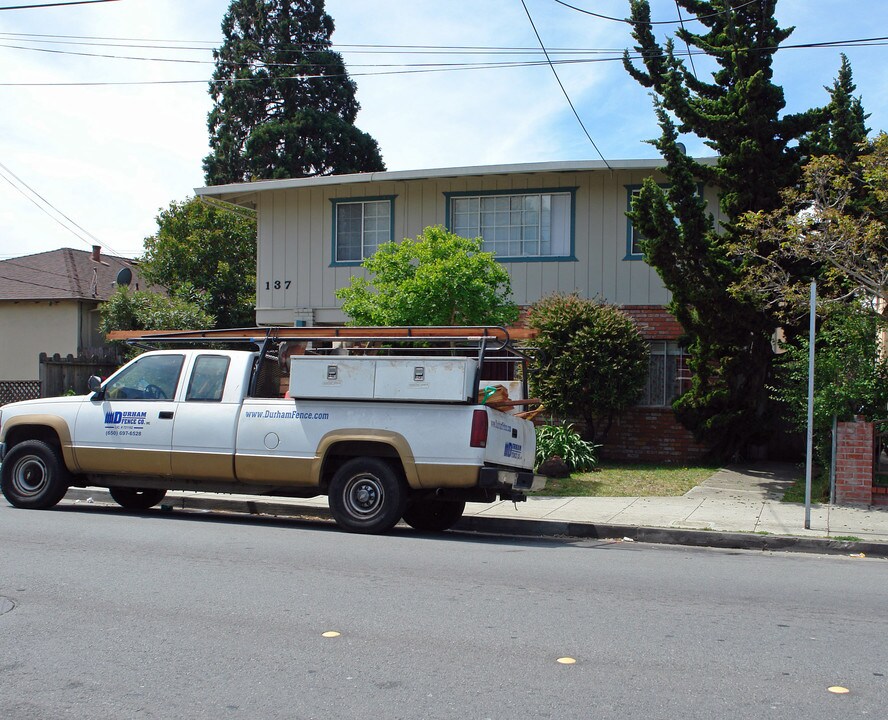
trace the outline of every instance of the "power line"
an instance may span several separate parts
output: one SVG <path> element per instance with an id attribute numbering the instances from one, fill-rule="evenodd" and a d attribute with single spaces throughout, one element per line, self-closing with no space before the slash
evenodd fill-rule
<path id="1" fill-rule="evenodd" d="M 194 79 L 139 81 L 86 81 L 64 82 L 0 82 L 0 87 L 84 87 L 129 86 L 244 83 L 294 80 L 329 79 L 339 77 L 370 77 L 426 73 L 513 68 L 543 66 L 547 65 L 546 61 L 527 61 L 525 62 L 491 63 L 472 63 L 443 67 L 421 67 L 407 69 L 320 75 L 302 75 L 259 77 L 233 77 L 221 79 Z M 552 61 L 552 64 L 584 64 L 596 62 L 619 61 L 622 57 Z"/>
<path id="2" fill-rule="evenodd" d="M 469 54 L 473 55 L 496 54 L 541 54 L 542 50 L 537 47 L 515 46 L 412 45 L 352 44 L 331 45 L 331 50 L 344 54 L 361 53 L 403 55 L 420 54 Z M 43 35 L 0 32 L 0 40 L 18 38 L 20 42 L 35 42 L 53 44 L 152 49 L 187 50 L 205 52 L 215 48 L 177 45 L 173 46 L 137 44 L 126 44 L 123 40 L 141 43 L 152 42 L 168 42 L 175 43 L 198 42 L 212 43 L 212 41 L 186 40 L 158 40 L 131 38 L 111 38 L 87 36 Z M 888 37 L 874 37 L 783 45 L 778 49 L 878 45 Z M 615 53 L 622 53 L 624 48 L 559 48 L 546 48 L 550 56 L 560 54 L 581 55 Z M 75 43 L 58 40 L 28 40 L 35 37 L 87 39 L 121 41 L 108 43 L 96 42 Z M 291 49 L 311 52 L 309 44 L 284 44 L 276 47 L 278 51 Z M 747 48 L 770 51 L 776 50 L 765 48 Z M 676 23 L 691 21 L 683 19 Z"/>
<path id="3" fill-rule="evenodd" d="M 693 55 L 691 52 L 690 46 L 687 40 L 685 40 L 685 43 L 691 65 L 693 75 L 696 81 L 697 77 L 696 69 L 694 64 Z M 679 4 L 679 0 L 675 0 L 676 10 L 678 14 L 678 18 L 680 22 L 682 30 L 685 30 L 685 27 L 681 12 L 681 9 Z"/>
<path id="4" fill-rule="evenodd" d="M 542 65 L 558 65 L 587 64 L 605 62 L 622 62 L 623 55 L 612 57 L 530 61 L 516 61 L 489 63 L 478 62 L 474 63 L 434 64 L 371 65 L 366 67 L 391 67 L 408 69 L 393 69 L 374 72 L 348 72 L 340 74 L 282 76 L 214 79 L 193 79 L 142 81 L 84 81 L 62 82 L 0 82 L 0 87 L 85 87 L 202 84 L 215 84 L 320 79 L 329 79 L 339 77 L 373 77 L 408 74 L 534 67 Z M 779 50 L 798 49 L 846 48 L 875 47 L 888 45 L 888 37 L 784 45 L 777 48 L 746 48 L 752 52 L 756 51 L 774 53 Z M 674 53 L 678 57 L 695 55 L 706 56 L 703 50 L 689 53 Z M 632 60 L 645 58 L 644 54 L 636 53 L 628 57 Z"/>
<path id="5" fill-rule="evenodd" d="M 577 120 L 590 142 L 609 170 L 613 170 L 596 144 L 585 126 L 567 92 L 547 52 L 544 44 L 526 5 L 525 0 L 521 0 L 523 7 L 534 32 L 546 57 L 546 59 L 562 91 Z"/>
<path id="6" fill-rule="evenodd" d="M 31 281 L 22 280 L 18 278 L 14 278 L 2 275 L 0 275 L 0 279 L 8 280 L 10 281 L 42 288 L 56 290 L 63 292 L 72 292 L 70 287 L 65 288 L 61 287 L 48 285 Z M 4 263 L 8 263 L 10 261 L 3 261 Z"/>
<path id="7" fill-rule="evenodd" d="M 639 22 L 624 18 L 609 16 L 587 10 L 568 3 L 561 0 L 554 0 L 556 3 L 581 13 L 601 19 L 632 25 L 640 24 Z M 655 25 L 669 25 L 682 24 L 682 20 L 659 21 L 652 21 L 648 24 Z M 737 10 L 761 1 L 759 0 L 749 0 L 745 3 L 730 9 Z M 723 11 L 709 14 L 693 18 L 697 20 L 705 19 L 723 14 Z"/>
<path id="8" fill-rule="evenodd" d="M 90 241 L 54 216 L 45 208 L 28 195 L 5 175 L 0 172 L 0 176 L 16 190 L 48 216 L 83 242 L 91 247 L 94 244 L 102 245 L 110 250 L 115 256 L 120 254 L 109 245 L 102 242 L 50 202 L 0 161 L 0 168 L 13 178 L 60 216 L 91 239 Z"/>
<path id="9" fill-rule="evenodd" d="M 15 10 L 41 8 L 66 6 L 110 2 L 114 2 L 119 0 L 71 0 L 63 2 L 34 4 L 25 5 L 0 7 L 0 11 L 7 10 Z"/>
<path id="10" fill-rule="evenodd" d="M 4 43 L 0 37 L 0 47 L 35 52 L 82 57 L 91 57 L 107 59 L 192 64 L 206 64 L 215 65 L 217 61 L 176 58 L 164 58 L 96 53 L 23 46 Z M 443 62 L 429 63 L 349 63 L 349 67 L 376 67 L 380 68 L 403 67 L 436 67 L 489 66 L 493 67 L 521 62 L 536 64 L 545 64 L 544 61 L 523 61 L 514 60 L 502 62 L 470 62 L 448 63 Z M 250 68 L 289 67 L 293 68 L 310 67 L 328 67 L 320 63 L 305 63 L 267 62 L 260 60 L 246 63 L 230 62 L 223 63 L 226 68 Z M 602 53 L 607 52 L 613 55 L 612 59 L 622 59 L 622 50 L 596 51 Z M 572 61 L 568 59 L 556 61 L 562 63 Z M 520 54 L 528 54 L 528 50 Z M 593 61 L 593 57 L 585 60 Z"/>

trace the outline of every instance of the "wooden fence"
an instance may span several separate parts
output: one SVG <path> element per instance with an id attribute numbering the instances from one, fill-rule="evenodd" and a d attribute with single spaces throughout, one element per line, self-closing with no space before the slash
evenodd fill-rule
<path id="1" fill-rule="evenodd" d="M 119 367 L 122 362 L 115 356 L 110 354 L 81 356 L 76 358 L 70 354 L 63 358 L 58 354 L 51 356 L 41 352 L 40 357 L 40 397 L 51 397 L 69 394 L 84 394 L 88 392 L 87 381 L 92 374 L 105 378 Z"/>

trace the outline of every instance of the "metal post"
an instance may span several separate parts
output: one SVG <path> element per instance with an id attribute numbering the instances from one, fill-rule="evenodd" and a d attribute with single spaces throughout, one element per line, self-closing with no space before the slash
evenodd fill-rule
<path id="1" fill-rule="evenodd" d="M 833 415 L 832 434 L 831 452 L 830 475 L 830 505 L 834 505 L 835 503 L 836 460 L 837 450 L 837 416 Z"/>
<path id="2" fill-rule="evenodd" d="M 817 294 L 816 281 L 812 281 L 810 288 L 809 354 L 808 387 L 807 430 L 806 478 L 805 493 L 805 517 L 804 528 L 810 530 L 812 469 L 813 465 L 813 405 L 814 383 L 815 336 L 816 314 L 816 300 Z"/>

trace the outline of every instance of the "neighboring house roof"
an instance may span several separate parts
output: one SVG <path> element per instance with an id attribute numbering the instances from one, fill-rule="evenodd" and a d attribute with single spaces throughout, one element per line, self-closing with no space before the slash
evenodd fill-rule
<path id="1" fill-rule="evenodd" d="M 632 159 L 626 160 L 614 160 L 607 162 L 590 160 L 542 162 L 412 170 L 375 172 L 257 181 L 224 185 L 195 188 L 197 196 L 212 197 L 226 197 L 266 190 L 280 190 L 294 188 L 390 181 L 403 181 L 458 177 L 561 172 L 581 172 L 611 170 L 657 170 L 665 165 L 664 159 Z M 700 164 L 715 165 L 715 157 L 695 158 Z"/>
<path id="2" fill-rule="evenodd" d="M 92 252 L 66 248 L 0 261 L 0 300 L 82 300 L 105 301 L 116 291 L 116 279 L 121 269 L 128 268 L 133 274 L 131 285 L 136 290 L 140 283 L 144 288 L 146 284 L 138 275 L 136 261 L 114 256 L 102 255 L 97 245 Z"/>

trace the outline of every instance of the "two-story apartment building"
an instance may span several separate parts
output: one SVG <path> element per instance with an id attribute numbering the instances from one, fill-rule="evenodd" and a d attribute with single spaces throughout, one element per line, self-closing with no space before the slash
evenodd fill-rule
<path id="1" fill-rule="evenodd" d="M 440 224 L 463 236 L 482 237 L 486 249 L 494 252 L 510 273 L 514 300 L 525 307 L 553 292 L 576 292 L 621 306 L 634 318 L 651 346 L 651 372 L 641 405 L 620 418 L 607 442 L 610 455 L 638 459 L 684 459 L 702 452 L 674 419 L 669 405 L 685 381 L 679 325 L 664 307 L 671 297 L 656 273 L 642 258 L 638 237 L 625 215 L 632 197 L 647 176 L 664 183 L 659 160 L 630 160 L 613 162 L 579 161 L 399 171 L 252 182 L 196 189 L 198 196 L 254 208 L 258 213 L 257 323 L 272 325 L 343 324 L 346 320 L 334 293 L 363 271 L 359 264 L 386 241 L 417 236 L 426 226 Z M 718 208 L 715 188 L 700 188 L 717 220 Z"/>

